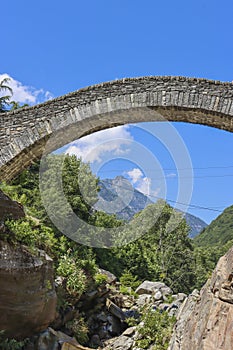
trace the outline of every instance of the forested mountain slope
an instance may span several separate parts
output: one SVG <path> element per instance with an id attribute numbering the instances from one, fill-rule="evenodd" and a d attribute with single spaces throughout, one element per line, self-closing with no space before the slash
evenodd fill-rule
<path id="1" fill-rule="evenodd" d="M 221 246 L 232 240 L 233 240 L 233 206 L 230 206 L 224 210 L 222 214 L 218 216 L 215 220 L 211 222 L 211 224 L 202 231 L 195 239 L 195 244 L 199 246 L 212 246 L 217 245 Z"/>
<path id="2" fill-rule="evenodd" d="M 99 194 L 99 199 L 95 206 L 97 210 L 102 210 L 108 212 L 116 213 L 118 219 L 128 220 L 132 219 L 135 214 L 142 210 L 148 205 L 153 203 L 148 196 L 147 196 L 133 187 L 129 181 L 124 176 L 118 176 L 113 179 L 101 179 L 99 182 L 100 189 Z M 204 221 L 197 217 L 189 213 L 184 213 L 181 211 L 187 223 L 190 227 L 189 237 L 193 238 L 199 234 L 207 225 Z"/>

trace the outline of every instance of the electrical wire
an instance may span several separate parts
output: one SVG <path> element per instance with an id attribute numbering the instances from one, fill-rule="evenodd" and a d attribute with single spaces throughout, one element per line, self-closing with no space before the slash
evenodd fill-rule
<path id="1" fill-rule="evenodd" d="M 220 178 L 233 177 L 233 174 L 229 174 L 215 175 L 211 175 L 189 176 L 181 176 L 177 177 L 177 174 L 174 174 L 174 176 L 169 176 L 169 174 L 163 176 L 165 177 L 150 177 L 151 180 L 163 180 L 165 178 L 170 180 L 187 179 L 197 179 Z M 99 174 L 95 175 L 98 176 L 98 175 Z"/>
<path id="2" fill-rule="evenodd" d="M 226 169 L 233 168 L 233 165 L 229 165 L 227 166 L 216 166 L 202 167 L 184 168 L 176 169 L 178 168 L 163 168 L 164 171 L 175 171 L 192 170 L 198 170 L 215 169 Z M 119 169 L 111 169 L 107 170 L 100 170 L 97 172 L 105 172 L 103 173 L 114 172 L 119 171 Z M 145 171 L 161 171 L 151 168 L 145 168 L 147 169 L 142 169 Z"/>
<path id="3" fill-rule="evenodd" d="M 219 207 L 209 207 L 201 206 L 193 204 L 190 204 L 184 203 L 169 199 L 166 199 L 167 202 L 172 203 L 173 203 L 185 206 L 191 209 L 207 210 L 210 211 L 222 213 L 222 210 L 216 209 Z M 114 187 L 122 188 L 123 189 L 128 190 L 130 189 L 120 185 L 114 185 Z M 156 199 L 160 199 L 162 198 L 157 196 L 151 195 L 147 196 L 145 195 L 146 197 L 150 197 Z M 135 210 L 136 208 L 136 207 L 134 208 Z M 132 208 L 133 210 L 133 207 L 131 207 Z"/>

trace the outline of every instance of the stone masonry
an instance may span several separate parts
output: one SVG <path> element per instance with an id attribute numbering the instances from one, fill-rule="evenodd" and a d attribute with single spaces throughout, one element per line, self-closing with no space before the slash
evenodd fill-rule
<path id="1" fill-rule="evenodd" d="M 52 151 L 74 140 L 99 130 L 129 123 L 148 121 L 180 121 L 206 125 L 233 132 L 233 83 L 214 81 L 202 79 L 179 77 L 141 77 L 139 78 L 127 78 L 88 87 L 38 105 L 0 114 L 0 180 L 9 180 L 13 178 L 34 160 L 41 158 L 47 142 L 46 152 Z"/>

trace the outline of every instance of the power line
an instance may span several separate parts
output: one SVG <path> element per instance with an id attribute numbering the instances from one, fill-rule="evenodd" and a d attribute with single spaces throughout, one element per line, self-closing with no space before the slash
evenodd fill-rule
<path id="1" fill-rule="evenodd" d="M 177 176 L 177 174 L 174 174 L 174 176 L 169 176 L 169 174 L 163 176 L 165 177 L 150 177 L 151 180 L 161 180 L 165 178 L 170 180 L 171 179 L 175 180 L 180 179 L 194 179 L 211 178 L 218 178 L 233 177 L 233 174 L 229 174 L 215 175 L 210 175 L 190 176 Z M 139 179 L 140 181 L 140 178 Z"/>
<path id="2" fill-rule="evenodd" d="M 205 210 L 217 212 L 222 213 L 222 210 L 217 209 L 213 207 L 206 207 L 193 204 L 190 204 L 184 203 L 169 199 L 166 199 L 167 202 L 173 203 L 185 206 L 191 208 L 189 209 L 194 209 Z M 156 196 L 152 195 L 146 196 L 146 195 L 144 196 L 149 197 L 157 199 L 161 199 L 163 198 Z M 130 189 L 120 185 L 113 185 L 116 187 L 121 188 L 127 190 L 129 190 Z"/>
<path id="3" fill-rule="evenodd" d="M 168 179 L 189 179 L 193 178 L 193 179 L 210 178 L 218 178 L 233 177 L 233 174 L 225 174 L 221 175 L 210 175 L 194 176 L 196 175 L 192 176 L 183 176 L 175 177 L 177 176 L 170 177 L 166 177 L 166 174 L 164 177 Z M 155 179 L 153 180 L 159 179 L 163 179 L 163 177 L 159 178 L 155 177 L 149 178 L 151 179 Z"/>
<path id="4" fill-rule="evenodd" d="M 214 166 L 204 167 L 182 168 L 176 169 L 178 168 L 163 168 L 162 170 L 167 171 L 175 171 L 192 170 L 198 170 L 215 169 L 226 169 L 233 168 L 233 165 L 230 165 L 226 166 Z M 118 169 L 100 170 L 97 172 L 112 172 L 119 171 L 119 167 Z M 160 170 L 151 168 L 147 168 L 142 170 L 146 171 L 160 171 Z"/>

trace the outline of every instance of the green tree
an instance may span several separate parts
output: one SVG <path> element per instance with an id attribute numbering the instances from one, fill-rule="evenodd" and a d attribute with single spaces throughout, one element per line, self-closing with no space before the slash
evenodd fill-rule
<path id="1" fill-rule="evenodd" d="M 104 268 L 109 269 L 119 277 L 126 272 L 130 272 L 141 281 L 147 279 L 152 280 L 163 281 L 172 288 L 175 292 L 179 291 L 188 292 L 194 287 L 195 283 L 194 260 L 192 240 L 188 237 L 189 228 L 185 220 L 166 203 L 162 201 L 158 201 L 157 203 L 149 206 L 144 210 L 138 214 L 135 226 L 133 224 L 133 230 L 139 230 L 135 232 L 135 237 L 139 236 L 142 226 L 150 227 L 144 235 L 132 242 L 120 248 L 116 248 L 106 251 L 102 249 L 96 250 L 97 260 Z M 156 218 L 153 225 L 151 227 L 151 216 Z M 122 236 L 133 233 L 126 230 Z"/>
<path id="2" fill-rule="evenodd" d="M 14 101 L 12 101 L 8 104 L 12 107 L 10 109 L 11 111 L 14 110 L 25 107 L 28 107 L 29 105 L 30 104 L 26 104 L 26 103 L 22 105 L 19 104 L 21 103 Z"/>
<path id="3" fill-rule="evenodd" d="M 0 112 L 5 112 L 6 110 L 6 106 L 9 105 L 10 100 L 13 94 L 13 90 L 12 89 L 8 84 L 10 80 L 10 78 L 7 78 L 7 77 L 0 81 L 0 95 L 5 92 L 8 92 L 9 94 L 1 96 L 0 99 Z"/>
<path id="4" fill-rule="evenodd" d="M 84 254 L 83 261 L 91 261 L 95 258 L 100 267 L 110 270 L 119 278 L 123 275 L 124 281 L 128 280 L 125 276 L 130 274 L 139 281 L 147 279 L 163 281 L 175 291 L 189 292 L 196 287 L 200 288 L 206 280 L 213 269 L 218 259 L 225 252 L 226 246 L 207 248 L 193 248 L 193 241 L 188 236 L 189 228 L 185 220 L 164 201 L 159 201 L 147 207 L 133 218 L 131 225 L 125 225 L 113 215 L 109 215 L 100 211 L 96 211 L 92 208 L 98 199 L 98 179 L 91 173 L 90 166 L 74 156 L 67 156 L 63 159 L 62 176 L 62 190 L 76 215 L 91 226 L 90 233 L 84 230 L 82 238 L 88 243 L 99 243 L 103 248 L 93 249 L 81 245 L 62 235 L 50 220 L 43 205 L 40 195 L 39 184 L 39 163 L 32 164 L 29 169 L 23 171 L 18 178 L 14 180 L 10 186 L 4 184 L 0 185 L 11 197 L 25 205 L 25 209 L 29 217 L 39 219 L 41 227 L 34 227 L 31 234 L 31 223 L 20 226 L 15 225 L 14 229 L 17 239 L 24 243 L 37 246 L 43 249 L 47 245 L 53 256 L 59 260 L 70 251 L 71 258 L 80 259 L 80 254 Z M 52 204 L 58 200 L 54 194 L 53 182 L 61 164 L 61 155 L 52 155 L 41 165 L 44 172 L 44 180 L 48 185 L 46 190 Z M 108 237 L 108 231 L 103 228 L 115 228 L 116 237 Z M 59 207 L 61 219 L 67 213 L 61 204 Z M 112 244 L 113 240 L 119 245 L 110 249 L 104 248 Z M 101 235 L 96 234 L 95 226 L 100 229 Z M 123 242 L 128 242 L 132 239 L 130 243 L 120 246 Z M 134 288 L 131 282 L 128 283 Z M 80 225 L 80 230 L 84 229 Z"/>
<path id="5" fill-rule="evenodd" d="M 210 223 L 210 225 L 205 228 L 199 235 L 194 238 L 195 245 L 201 247 L 210 247 L 216 245 L 221 246 L 225 244 L 229 241 L 233 239 L 233 206 L 229 206 L 231 207 L 226 208 L 217 218 Z"/>

